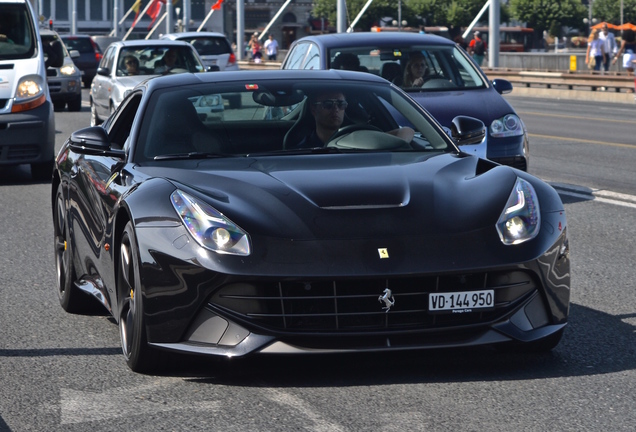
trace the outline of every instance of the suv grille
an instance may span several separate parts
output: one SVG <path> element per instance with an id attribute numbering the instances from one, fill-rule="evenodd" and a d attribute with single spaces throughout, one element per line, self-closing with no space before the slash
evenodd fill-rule
<path id="1" fill-rule="evenodd" d="M 325 332 L 334 333 L 420 330 L 486 323 L 500 318 L 535 291 L 537 286 L 530 274 L 522 271 L 510 271 L 441 276 L 415 277 L 380 279 L 358 279 L 232 283 L 221 288 L 214 293 L 209 302 L 209 306 L 220 308 L 244 321 L 269 330 L 299 333 L 304 332 Z M 432 292 L 453 292 L 482 290 L 493 289 L 495 293 L 495 309 L 481 312 L 463 313 L 439 313 L 433 314 L 428 312 L 428 294 Z M 391 289 L 395 303 L 387 314 L 383 309 L 379 299 L 386 287 Z"/>

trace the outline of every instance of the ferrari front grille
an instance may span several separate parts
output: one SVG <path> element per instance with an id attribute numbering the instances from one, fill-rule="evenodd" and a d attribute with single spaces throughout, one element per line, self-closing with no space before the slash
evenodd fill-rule
<path id="1" fill-rule="evenodd" d="M 299 333 L 306 332 L 327 332 L 334 333 L 421 330 L 478 324 L 491 322 L 506 314 L 535 291 L 537 286 L 531 274 L 523 271 L 488 272 L 447 276 L 435 276 L 380 279 L 355 279 L 232 283 L 218 289 L 209 300 L 210 307 L 216 308 L 243 321 L 268 330 Z M 495 304 L 492 309 L 467 313 L 430 313 L 428 309 L 429 293 L 494 290 Z M 386 303 L 382 297 L 390 289 L 390 297 Z"/>

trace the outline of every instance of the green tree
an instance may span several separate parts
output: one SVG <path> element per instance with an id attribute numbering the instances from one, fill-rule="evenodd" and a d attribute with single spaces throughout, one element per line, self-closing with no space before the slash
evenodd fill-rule
<path id="1" fill-rule="evenodd" d="M 407 22 L 407 26 L 416 27 L 425 23 L 428 26 L 447 26 L 453 36 L 461 32 L 461 28 L 469 25 L 487 0 L 402 0 L 401 10 L 402 20 Z M 368 31 L 373 25 L 377 25 L 382 17 L 398 18 L 398 2 L 394 0 L 374 0 L 356 26 L 356 30 Z M 312 15 L 316 17 L 326 17 L 334 26 L 337 19 L 337 2 L 330 0 L 315 0 Z M 350 23 L 354 19 L 368 0 L 347 0 L 347 22 Z M 509 15 L 507 5 L 501 4 L 501 22 L 509 21 Z M 486 12 L 483 17 L 482 22 L 488 22 L 488 15 Z"/>
<path id="2" fill-rule="evenodd" d="M 619 25 L 621 24 L 620 19 L 620 0 L 595 0 L 593 3 L 593 17 L 598 19 L 599 22 L 604 21 Z M 636 0 L 623 0 L 623 23 L 629 23 L 636 24 Z"/>
<path id="3" fill-rule="evenodd" d="M 522 22 L 526 22 L 528 27 L 533 28 L 537 36 L 542 35 L 544 30 L 555 32 L 562 26 L 567 26 L 576 28 L 580 28 L 583 24 L 583 20 L 587 15 L 587 7 L 582 4 L 580 0 L 510 0 L 510 10 L 512 17 Z M 558 33 L 552 36 L 560 36 Z"/>

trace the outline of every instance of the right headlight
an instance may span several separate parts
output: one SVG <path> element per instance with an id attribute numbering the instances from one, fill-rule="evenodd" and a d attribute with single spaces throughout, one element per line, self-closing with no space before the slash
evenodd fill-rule
<path id="1" fill-rule="evenodd" d="M 517 115 L 513 114 L 507 114 L 501 118 L 494 120 L 491 124 L 489 130 L 491 136 L 499 138 L 504 137 L 515 136 L 519 136 L 524 134 L 523 125 L 520 119 Z"/>
<path id="2" fill-rule="evenodd" d="M 540 228 L 540 211 L 538 198 L 532 184 L 518 177 L 516 182 L 504 209 L 496 225 L 501 241 L 506 245 L 516 245 L 532 239 L 538 235 Z"/>
<path id="3" fill-rule="evenodd" d="M 22 112 L 36 108 L 42 105 L 46 102 L 46 98 L 43 79 L 38 75 L 28 75 L 21 78 L 18 84 L 15 99 L 12 108 L 12 112 Z"/>
<path id="4" fill-rule="evenodd" d="M 208 204 L 199 200 L 177 189 L 171 196 L 171 201 L 185 226 L 198 244 L 207 249 L 223 254 L 246 256 L 251 253 L 250 242 L 248 234 L 218 211 Z"/>

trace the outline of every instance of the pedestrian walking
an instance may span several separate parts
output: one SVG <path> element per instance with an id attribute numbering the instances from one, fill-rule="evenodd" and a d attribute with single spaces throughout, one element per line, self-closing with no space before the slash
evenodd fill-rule
<path id="1" fill-rule="evenodd" d="M 599 33 L 598 29 L 593 29 L 588 39 L 588 44 L 586 54 L 586 63 L 589 69 L 593 69 L 595 71 L 600 71 L 601 65 L 603 61 L 605 53 L 602 41 L 599 38 Z"/>
<path id="2" fill-rule="evenodd" d="M 274 38 L 275 37 L 271 34 L 270 34 L 267 41 L 265 41 L 264 46 L 267 55 L 269 60 L 275 61 L 277 59 L 278 43 Z"/>
<path id="3" fill-rule="evenodd" d="M 476 63 L 480 66 L 482 65 L 487 49 L 486 42 L 481 39 L 481 35 L 480 31 L 474 31 L 474 38 L 470 41 L 469 48 L 469 52 L 472 56 Z"/>
<path id="4" fill-rule="evenodd" d="M 613 33 L 609 31 L 608 25 L 605 22 L 602 26 L 601 32 L 599 35 L 599 39 L 602 41 L 605 55 L 603 61 L 603 72 L 607 72 L 609 71 L 612 55 L 615 55 L 617 53 L 618 49 L 615 37 Z"/>

